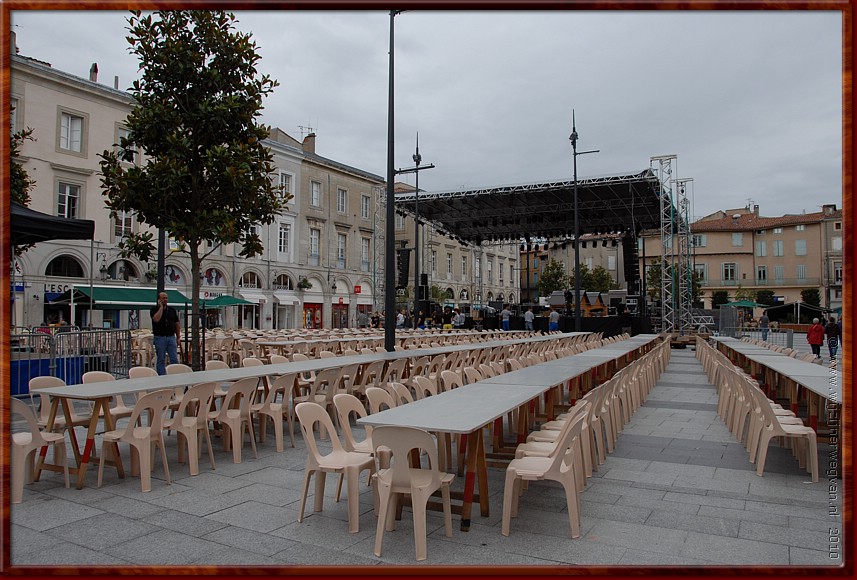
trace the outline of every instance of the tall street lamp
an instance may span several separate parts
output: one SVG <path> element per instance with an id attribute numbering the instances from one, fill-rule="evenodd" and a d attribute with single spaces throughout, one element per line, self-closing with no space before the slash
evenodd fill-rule
<path id="1" fill-rule="evenodd" d="M 400 11 L 390 9 L 389 42 L 388 105 L 388 140 L 387 163 L 386 221 L 385 228 L 386 237 L 385 242 L 385 349 L 389 352 L 393 352 L 395 344 L 395 248 L 394 229 L 395 211 L 394 206 L 395 202 L 394 183 L 395 175 L 394 162 L 394 18 Z"/>
<path id="2" fill-rule="evenodd" d="M 578 152 L 576 148 L 578 136 L 576 129 L 576 123 L 573 109 L 573 130 L 569 138 L 573 148 L 573 173 L 574 219 L 574 251 L 575 265 L 574 269 L 575 287 L 575 331 L 580 333 L 581 329 L 580 294 L 580 270 L 579 247 L 580 234 L 579 227 L 578 190 L 577 165 L 577 156 L 580 155 L 599 152 L 601 150 L 594 150 Z"/>

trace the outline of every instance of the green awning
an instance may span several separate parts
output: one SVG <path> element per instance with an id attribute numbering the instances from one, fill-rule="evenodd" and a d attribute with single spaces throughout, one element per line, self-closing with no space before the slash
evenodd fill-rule
<path id="1" fill-rule="evenodd" d="M 212 309 L 221 308 L 229 306 L 246 305 L 251 305 L 255 303 L 237 297 L 226 295 L 222 295 L 210 300 L 200 301 L 201 307 L 208 309 Z"/>
<path id="2" fill-rule="evenodd" d="M 753 301 L 745 300 L 730 302 L 720 306 L 726 306 L 744 308 L 766 308 L 770 306 L 758 303 Z"/>
<path id="3" fill-rule="evenodd" d="M 157 304 L 157 289 L 148 287 L 98 286 L 91 287 L 80 285 L 74 285 L 74 304 L 89 305 L 92 297 L 92 308 L 103 310 L 128 310 L 147 309 L 153 307 Z M 177 290 L 165 290 L 168 296 L 168 304 L 176 308 L 184 309 L 186 304 L 190 305 L 190 299 Z M 71 304 L 71 290 L 65 292 L 50 304 Z"/>

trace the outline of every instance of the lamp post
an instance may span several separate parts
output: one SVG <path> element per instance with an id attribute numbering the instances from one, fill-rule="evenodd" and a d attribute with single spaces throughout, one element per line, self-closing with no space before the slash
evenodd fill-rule
<path id="1" fill-rule="evenodd" d="M 581 327 L 580 300 L 580 270 L 579 247 L 580 234 L 579 229 L 578 189 L 577 168 L 577 156 L 580 155 L 599 152 L 601 150 L 593 150 L 581 152 L 577 151 L 576 147 L 578 136 L 576 129 L 575 115 L 573 109 L 573 130 L 569 138 L 573 148 L 573 185 L 574 207 L 574 252 L 575 264 L 574 268 L 575 286 L 575 331 L 580 333 Z"/>
<path id="2" fill-rule="evenodd" d="M 394 206 L 395 202 L 394 185 L 395 172 L 394 166 L 394 19 L 399 11 L 390 10 L 389 38 L 388 108 L 388 129 L 387 176 L 385 242 L 385 322 L 384 326 L 385 342 L 385 349 L 389 352 L 395 351 L 395 324 L 391 324 L 395 311 L 395 262 L 394 227 L 395 213 Z"/>

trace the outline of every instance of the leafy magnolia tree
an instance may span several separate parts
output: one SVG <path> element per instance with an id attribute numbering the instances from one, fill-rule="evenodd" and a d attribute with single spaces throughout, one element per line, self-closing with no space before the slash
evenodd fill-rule
<path id="1" fill-rule="evenodd" d="M 114 216 L 120 211 L 133 212 L 139 222 L 167 230 L 190 256 L 191 268 L 193 320 L 199 320 L 199 287 L 202 260 L 220 244 L 241 243 L 241 257 L 250 257 L 264 251 L 254 226 L 272 222 L 287 200 L 271 180 L 274 169 L 271 152 L 262 145 L 270 130 L 257 122 L 264 98 L 278 83 L 255 70 L 259 58 L 251 35 L 234 30 L 235 16 L 221 11 L 195 11 L 167 10 L 144 16 L 137 10 L 128 19 L 130 52 L 138 57 L 142 77 L 129 89 L 137 102 L 127 119 L 128 137 L 122 138 L 117 151 L 104 150 L 100 161 L 106 205 Z M 149 233 L 129 237 L 122 245 L 123 253 L 148 261 L 155 249 Z M 192 365 L 200 365 L 199 327 L 192 325 Z M 132 165 L 135 150 L 142 150 L 146 156 L 141 166 Z M 207 254 L 200 249 L 204 241 L 215 242 Z"/>
<path id="2" fill-rule="evenodd" d="M 612 289 L 617 289 L 618 286 L 609 272 L 603 266 L 599 265 L 589 271 L 584 276 L 581 265 L 581 288 L 594 292 L 605 293 Z M 571 278 L 573 284 L 573 274 Z"/>
<path id="3" fill-rule="evenodd" d="M 818 288 L 808 288 L 801 290 L 801 300 L 805 303 L 814 306 L 820 306 L 820 294 Z"/>
<path id="4" fill-rule="evenodd" d="M 551 258 L 542 271 L 539 276 L 538 289 L 539 295 L 545 297 L 549 296 L 553 291 L 564 290 L 569 287 L 569 277 L 565 271 L 565 267 L 563 263 Z"/>
<path id="5" fill-rule="evenodd" d="M 776 303 L 774 299 L 774 292 L 771 290 L 760 290 L 756 292 L 755 299 L 757 303 L 770 306 L 774 306 Z"/>
<path id="6" fill-rule="evenodd" d="M 661 296 L 661 273 L 662 269 L 660 260 L 656 259 L 652 259 L 651 263 L 646 269 L 646 278 L 647 294 L 654 300 L 660 300 Z M 700 304 L 702 297 L 702 282 L 700 274 L 695 270 L 691 270 L 691 300 L 692 304 Z"/>
<path id="7" fill-rule="evenodd" d="M 31 200 L 29 192 L 36 183 L 29 175 L 26 170 L 17 160 L 21 147 L 26 140 L 35 140 L 32 136 L 33 130 L 30 128 L 20 131 L 12 134 L 9 152 L 10 164 L 10 200 L 25 206 L 29 206 Z M 15 246 L 14 252 L 16 256 L 20 255 L 32 246 L 31 244 Z"/>
<path id="8" fill-rule="evenodd" d="M 728 291 L 724 290 L 717 290 L 712 292 L 712 307 L 715 309 L 719 307 L 720 305 L 728 303 L 730 301 L 729 298 Z"/>
<path id="9" fill-rule="evenodd" d="M 756 294 L 753 290 L 748 288 L 744 288 L 743 286 L 739 285 L 735 292 L 735 301 L 754 301 Z"/>

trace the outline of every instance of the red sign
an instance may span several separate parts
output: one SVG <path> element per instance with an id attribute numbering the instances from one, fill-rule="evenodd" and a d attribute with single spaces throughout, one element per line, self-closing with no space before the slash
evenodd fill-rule
<path id="1" fill-rule="evenodd" d="M 354 293 L 356 294 L 360 294 L 361 292 L 361 286 L 359 285 L 355 285 L 354 288 Z"/>
<path id="2" fill-rule="evenodd" d="M 338 303 L 341 304 L 343 304 L 343 297 L 339 297 L 338 299 Z"/>

